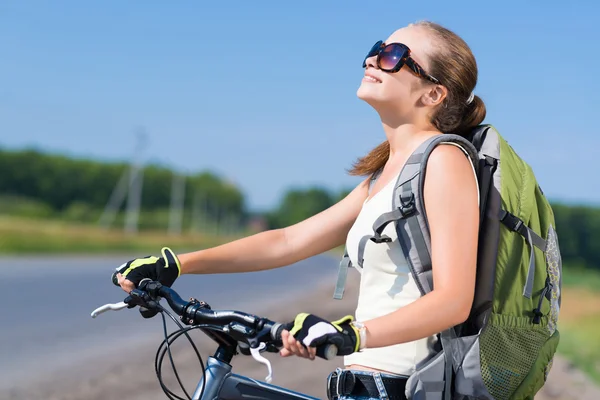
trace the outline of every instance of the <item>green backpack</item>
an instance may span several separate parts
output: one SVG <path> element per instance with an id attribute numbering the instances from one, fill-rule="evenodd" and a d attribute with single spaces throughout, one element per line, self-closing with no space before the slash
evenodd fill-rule
<path id="1" fill-rule="evenodd" d="M 467 137 L 446 134 L 433 137 L 421 145 L 411 156 L 399 176 L 394 188 L 393 211 L 379 217 L 373 225 L 373 235 L 364 237 L 359 246 L 357 269 L 361 267 L 366 242 L 387 243 L 391 239 L 382 234 L 384 227 L 393 222 L 409 266 L 423 296 L 433 287 L 428 224 L 423 205 L 423 178 L 428 157 L 436 145 L 451 143 L 459 145 L 473 161 L 478 178 L 480 194 L 480 228 L 475 296 L 470 316 L 466 322 L 439 334 L 440 351 L 416 369 L 407 382 L 406 395 L 411 400 L 474 399 L 532 399 L 546 381 L 559 340 L 557 324 L 561 301 L 562 265 L 553 212 L 531 169 L 491 125 L 480 125 Z M 352 266 L 346 253 L 341 262 L 334 298 L 342 299 L 348 267 Z"/>

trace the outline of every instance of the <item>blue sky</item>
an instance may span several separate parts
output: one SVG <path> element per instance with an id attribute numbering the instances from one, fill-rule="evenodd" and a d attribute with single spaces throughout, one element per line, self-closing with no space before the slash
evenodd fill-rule
<path id="1" fill-rule="evenodd" d="M 530 164 L 549 198 L 572 202 L 600 204 L 599 130 L 596 117 L 599 113 L 600 3 L 592 1 L 423 1 L 306 1 L 296 2 L 274 1 L 178 2 L 156 1 L 1 1 L 0 5 L 0 146 L 11 148 L 32 147 L 76 156 L 110 160 L 131 158 L 135 128 L 144 126 L 150 138 L 144 156 L 147 161 L 161 163 L 188 173 L 211 169 L 241 186 L 253 210 L 275 206 L 286 188 L 320 185 L 336 191 L 359 182 L 345 173 L 352 161 L 385 139 L 376 112 L 355 97 L 363 72 L 361 65 L 365 53 L 376 40 L 413 21 L 429 18 L 454 30 L 468 42 L 477 58 L 480 75 L 476 93 L 485 100 L 489 112 L 485 122 L 494 124 L 513 147 Z"/>

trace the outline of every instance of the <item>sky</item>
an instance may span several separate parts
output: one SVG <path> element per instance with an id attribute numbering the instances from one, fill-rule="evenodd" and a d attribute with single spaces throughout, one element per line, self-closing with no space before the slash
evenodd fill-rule
<path id="1" fill-rule="evenodd" d="M 492 123 L 532 169 L 549 199 L 571 203 L 600 204 L 599 154 L 600 138 L 598 124 L 600 81 L 600 1 L 379 1 L 194 1 L 32 1 L 1 0 L 0 9 L 0 147 L 12 149 L 33 148 L 66 155 L 112 161 L 137 158 L 191 174 L 208 169 L 241 187 L 250 209 L 261 210 L 276 206 L 286 189 L 320 186 L 336 192 L 355 185 L 361 180 L 346 173 L 353 161 L 386 139 L 376 112 L 355 96 L 363 75 L 362 60 L 372 44 L 413 21 L 432 20 L 452 29 L 467 41 L 477 60 L 480 78 L 474 92 L 484 100 L 488 111 L 485 123 Z M 143 151 L 135 152 L 136 131 L 145 130 L 148 140 Z"/>

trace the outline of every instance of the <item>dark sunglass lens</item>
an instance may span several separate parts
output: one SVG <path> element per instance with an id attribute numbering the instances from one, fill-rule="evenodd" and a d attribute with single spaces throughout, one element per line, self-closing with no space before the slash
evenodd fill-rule
<path id="1" fill-rule="evenodd" d="M 372 47 L 369 52 L 367 58 L 375 55 L 378 54 L 379 50 L 381 49 L 382 41 L 377 41 Z"/>
<path id="2" fill-rule="evenodd" d="M 381 47 L 382 41 L 379 41 L 375 43 L 369 51 L 365 58 L 363 62 L 363 69 L 366 65 L 366 59 L 367 59 L 376 55 L 377 55 Z"/>
<path id="3" fill-rule="evenodd" d="M 402 46 L 395 44 L 390 44 L 383 49 L 380 56 L 380 68 L 383 70 L 392 70 L 396 68 L 401 60 L 403 60 L 407 54 L 407 50 Z"/>

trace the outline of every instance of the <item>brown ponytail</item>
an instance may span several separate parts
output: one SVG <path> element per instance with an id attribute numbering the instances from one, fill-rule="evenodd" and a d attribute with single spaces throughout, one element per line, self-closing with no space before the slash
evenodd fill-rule
<path id="1" fill-rule="evenodd" d="M 365 156 L 358 159 L 353 165 L 349 172 L 350 175 L 359 176 L 366 176 L 371 175 L 383 168 L 389 157 L 390 151 L 390 146 L 388 141 L 386 140 L 372 150 Z"/>
<path id="2" fill-rule="evenodd" d="M 468 107 L 464 115 L 459 132 L 463 134 L 469 133 L 472 129 L 481 124 L 485 118 L 486 114 L 486 108 L 485 104 L 481 98 L 475 95 L 472 101 Z"/>
<path id="3" fill-rule="evenodd" d="M 486 108 L 482 99 L 475 95 L 469 103 L 469 99 L 477 83 L 478 73 L 476 61 L 469 47 L 464 40 L 453 32 L 433 22 L 422 21 L 411 25 L 429 30 L 433 35 L 438 45 L 434 54 L 429 54 L 429 73 L 439 79 L 442 85 L 447 88 L 448 94 L 443 103 L 436 109 L 431 117 L 431 122 L 440 132 L 453 134 L 466 135 L 474 128 L 482 123 L 486 115 Z M 365 156 L 357 160 L 349 171 L 350 175 L 366 176 L 371 175 L 383 167 L 389 156 L 389 143 L 385 141 Z"/>

